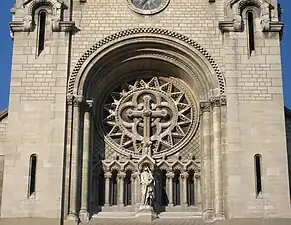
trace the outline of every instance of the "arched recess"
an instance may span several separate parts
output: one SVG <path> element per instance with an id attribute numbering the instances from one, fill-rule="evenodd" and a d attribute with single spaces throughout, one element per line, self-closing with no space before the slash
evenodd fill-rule
<path id="1" fill-rule="evenodd" d="M 170 68 L 171 71 L 156 71 L 166 73 L 172 72 L 170 74 L 179 77 L 182 73 L 188 75 L 181 78 L 189 84 L 196 95 L 199 95 L 200 100 L 207 99 L 212 95 L 225 95 L 225 80 L 221 71 L 209 53 L 194 41 L 178 33 L 158 28 L 136 28 L 119 32 L 103 39 L 91 47 L 80 59 L 73 70 L 68 82 L 68 94 L 81 95 L 85 98 L 92 98 L 90 90 L 92 84 L 97 85 L 99 78 L 109 74 L 117 72 L 117 66 L 119 66 L 118 71 L 126 71 L 127 74 L 138 70 L 158 69 L 156 67 Z M 144 68 L 137 66 L 131 70 L 128 65 L 133 62 L 137 65 L 142 62 Z M 156 65 L 145 66 L 149 63 L 149 58 L 151 62 L 155 61 Z"/>
<path id="2" fill-rule="evenodd" d="M 205 132 L 201 130 L 204 145 L 200 149 L 210 155 L 210 147 L 213 143 L 215 155 L 211 157 L 205 157 L 208 161 L 204 164 L 206 175 L 209 179 L 204 179 L 207 195 L 203 201 L 203 217 L 210 218 L 216 215 L 223 217 L 223 197 L 222 186 L 219 182 L 223 180 L 221 168 L 222 137 L 221 133 L 223 129 L 222 121 L 225 114 L 221 106 L 225 106 L 225 80 L 221 71 L 209 53 L 194 41 L 178 33 L 158 28 L 136 28 L 119 32 L 103 39 L 94 45 L 80 58 L 68 80 L 67 99 L 67 149 L 72 151 L 71 166 L 72 176 L 86 187 L 90 179 L 86 179 L 88 174 L 78 177 L 79 172 L 76 160 L 80 150 L 77 146 L 83 145 L 83 160 L 82 165 L 88 165 L 90 160 L 88 156 L 90 150 L 90 126 L 100 130 L 100 124 L 98 112 L 102 105 L 103 93 L 109 93 L 110 86 L 132 78 L 136 79 L 141 74 L 151 72 L 150 76 L 170 77 L 181 82 L 181 92 L 188 93 L 194 96 L 193 111 L 199 107 L 197 103 L 201 102 L 200 106 L 200 113 L 196 113 L 198 121 L 202 122 Z M 75 186 L 72 179 L 65 182 L 70 183 L 70 190 L 66 190 L 66 195 L 70 197 L 69 201 L 80 199 L 76 204 L 68 204 L 68 217 L 74 217 L 77 213 L 78 209 L 81 208 L 80 213 L 88 214 L 87 192 Z M 148 160 L 154 169 L 155 159 L 162 160 L 162 154 L 140 156 L 139 154 L 123 152 L 123 156 L 133 160 L 141 166 L 144 159 Z M 105 168 L 105 205 L 110 205 L 110 180 L 112 173 Z M 198 127 L 195 122 L 186 138 L 179 148 L 185 145 L 195 133 Z M 105 141 L 101 145 L 102 151 L 99 155 L 104 155 L 106 147 L 111 148 L 110 143 Z M 101 136 L 96 134 L 95 142 L 105 137 L 101 132 Z M 215 174 L 211 174 L 211 165 L 215 165 Z M 213 180 L 215 180 L 215 193 L 212 195 Z M 187 202 L 186 195 L 183 195 L 183 202 Z M 212 205 L 215 198 L 216 206 Z M 111 147 L 117 152 L 117 148 Z M 212 175 L 216 179 L 210 179 Z M 119 193 L 125 193 L 121 189 Z"/>

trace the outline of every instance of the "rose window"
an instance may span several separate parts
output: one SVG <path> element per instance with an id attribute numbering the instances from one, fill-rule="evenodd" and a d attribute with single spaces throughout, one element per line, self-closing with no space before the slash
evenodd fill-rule
<path id="1" fill-rule="evenodd" d="M 107 142 L 111 144 L 116 151 L 123 153 L 130 154 L 134 157 L 138 157 L 143 154 L 150 154 L 155 158 L 163 155 L 172 153 L 176 151 L 185 144 L 197 126 L 197 119 L 198 115 L 195 102 L 186 85 L 179 80 L 174 78 L 162 77 L 154 77 L 130 81 L 115 86 L 104 98 L 102 118 L 103 130 Z"/>

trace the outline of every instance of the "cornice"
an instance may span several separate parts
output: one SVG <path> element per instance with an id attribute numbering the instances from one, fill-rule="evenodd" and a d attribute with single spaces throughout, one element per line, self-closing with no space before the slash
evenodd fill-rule
<path id="1" fill-rule="evenodd" d="M 0 112 L 0 121 L 1 121 L 8 116 L 8 108 L 4 109 L 4 110 Z"/>

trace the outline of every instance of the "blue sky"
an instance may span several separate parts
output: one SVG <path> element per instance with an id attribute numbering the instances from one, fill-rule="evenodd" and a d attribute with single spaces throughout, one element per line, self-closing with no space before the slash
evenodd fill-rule
<path id="1" fill-rule="evenodd" d="M 9 32 L 9 28 L 8 24 L 11 19 L 10 10 L 13 5 L 15 0 L 1 0 L 0 17 L 0 26 L 1 30 L 0 35 L 0 48 L 1 52 L 0 57 L 0 67 L 2 72 L 0 74 L 0 111 L 8 106 L 9 86 L 11 70 L 11 59 L 12 43 Z M 285 105 L 289 108 L 291 108 L 291 51 L 291 0 L 280 0 L 281 6 L 284 10 L 283 19 L 285 23 L 283 39 L 281 43 L 282 55 L 283 80 L 284 88 L 284 93 Z"/>

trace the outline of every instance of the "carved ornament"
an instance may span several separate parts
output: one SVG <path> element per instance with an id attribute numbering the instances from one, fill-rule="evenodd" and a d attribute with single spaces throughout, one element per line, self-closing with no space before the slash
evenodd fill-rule
<path id="1" fill-rule="evenodd" d="M 165 154 L 172 154 L 180 149 L 181 146 L 186 144 L 193 134 L 197 127 L 198 121 L 198 112 L 194 98 L 186 86 L 178 81 L 177 79 L 165 77 L 154 77 L 128 81 L 118 85 L 104 97 L 104 110 L 102 118 L 103 129 L 106 140 L 116 151 L 126 155 L 131 154 L 133 158 L 138 158 L 142 155 L 146 154 L 155 158 L 160 158 Z"/>
<path id="2" fill-rule="evenodd" d="M 226 10 L 231 10 L 232 12 L 232 18 L 230 18 L 224 21 L 219 21 L 219 29 L 223 32 L 242 32 L 243 30 L 242 12 L 246 7 L 251 6 L 257 7 L 260 11 L 261 23 L 263 32 L 281 32 L 283 27 L 283 23 L 277 19 L 271 20 L 272 17 L 270 13 L 270 9 L 273 10 L 276 8 L 272 1 L 268 0 L 231 0 L 227 6 Z"/>
<path id="3" fill-rule="evenodd" d="M 76 22 L 70 21 L 64 21 L 62 20 L 62 16 L 63 10 L 67 8 L 67 7 L 62 0 L 27 0 L 22 3 L 22 7 L 24 8 L 24 16 L 22 21 L 12 21 L 10 24 L 11 33 L 12 38 L 14 36 L 14 32 L 31 32 L 34 30 L 35 26 L 35 11 L 38 7 L 43 5 L 50 8 L 52 11 L 51 17 L 51 21 L 52 31 L 55 32 L 68 32 L 76 30 L 75 23 Z"/>

